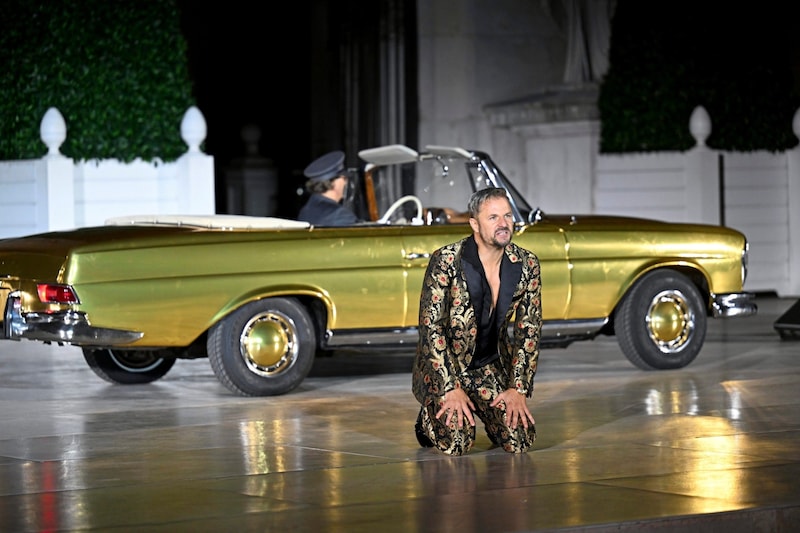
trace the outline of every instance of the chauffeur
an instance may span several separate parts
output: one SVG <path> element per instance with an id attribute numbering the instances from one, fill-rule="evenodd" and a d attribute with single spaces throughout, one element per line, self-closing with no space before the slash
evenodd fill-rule
<path id="1" fill-rule="evenodd" d="M 345 154 L 340 151 L 334 151 L 321 156 L 308 165 L 304 171 L 307 180 L 305 185 L 306 189 L 311 195 L 306 203 L 300 210 L 298 214 L 298 220 L 305 221 L 317 226 L 345 226 L 360 222 L 359 218 L 351 211 L 341 204 L 348 181 L 348 175 L 344 165 Z"/>
<path id="2" fill-rule="evenodd" d="M 503 188 L 487 188 L 473 193 L 468 206 L 472 235 L 436 250 L 432 255 L 424 277 L 420 300 L 419 321 L 419 342 L 412 370 L 412 392 L 421 405 L 415 428 L 418 441 L 422 447 L 434 447 L 448 455 L 462 455 L 472 448 L 476 436 L 475 418 L 480 418 L 492 443 L 511 453 L 525 452 L 532 446 L 536 436 L 535 421 L 525 401 L 533 394 L 533 381 L 537 366 L 542 319 L 541 308 L 540 264 L 535 254 L 512 243 L 513 217 L 510 203 Z"/>

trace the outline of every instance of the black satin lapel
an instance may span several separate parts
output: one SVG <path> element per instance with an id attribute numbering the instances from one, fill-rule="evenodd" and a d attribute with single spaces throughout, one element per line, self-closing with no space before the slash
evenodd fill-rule
<path id="1" fill-rule="evenodd" d="M 482 294 L 482 272 L 474 265 L 470 262 L 462 259 L 462 266 L 467 284 L 467 288 L 474 307 L 477 302 L 473 296 L 477 294 Z"/>
<path id="2" fill-rule="evenodd" d="M 501 284 L 497 307 L 507 313 L 511 305 L 516 287 L 522 275 L 522 262 L 512 262 L 505 255 L 501 267 Z"/>
<path id="3" fill-rule="evenodd" d="M 483 294 L 483 268 L 478 257 L 477 246 L 472 235 L 466 239 L 462 248 L 462 252 L 461 259 L 462 267 L 467 284 L 467 288 L 472 304 L 479 316 L 481 309 L 474 307 L 483 305 L 480 297 L 475 297 Z"/>

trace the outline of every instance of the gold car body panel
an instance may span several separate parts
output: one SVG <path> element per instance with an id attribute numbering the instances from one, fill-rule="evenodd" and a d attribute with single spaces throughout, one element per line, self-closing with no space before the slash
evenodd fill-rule
<path id="1" fill-rule="evenodd" d="M 671 224 L 655 221 L 599 216 L 568 217 L 547 217 L 565 228 L 567 252 L 571 274 L 571 298 L 568 315 L 570 319 L 594 318 L 608 316 L 634 282 L 650 270 L 661 268 L 672 268 L 687 273 L 693 273 L 696 280 L 702 279 L 706 295 L 738 292 L 743 289 L 741 254 L 745 244 L 744 236 L 735 230 L 719 226 L 704 226 L 688 224 Z"/>
<path id="2" fill-rule="evenodd" d="M 201 231 L 195 236 L 149 245 L 142 243 L 128 249 L 86 249 L 74 252 L 68 264 L 63 282 L 72 285 L 85 303 L 78 308 L 91 318 L 93 326 L 114 329 L 135 329 L 146 333 L 134 346 L 184 346 L 233 310 L 252 300 L 273 296 L 306 296 L 318 299 L 326 305 L 328 326 L 332 329 L 363 327 L 366 319 L 373 328 L 391 327 L 402 323 L 407 308 L 400 228 L 365 228 L 347 236 L 334 229 L 290 230 L 269 233 L 230 231 L 223 236 Z"/>

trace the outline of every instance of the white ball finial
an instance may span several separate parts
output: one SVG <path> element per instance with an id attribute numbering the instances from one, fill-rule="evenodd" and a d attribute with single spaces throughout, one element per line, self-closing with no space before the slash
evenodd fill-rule
<path id="1" fill-rule="evenodd" d="M 199 145 L 205 140 L 207 132 L 206 122 L 200 110 L 195 106 L 191 106 L 186 112 L 181 123 L 181 134 L 182 138 L 189 148 L 188 152 L 199 152 Z"/>
<path id="2" fill-rule="evenodd" d="M 706 140 L 711 132 L 711 123 L 710 118 L 706 110 L 701 106 L 697 106 L 692 113 L 689 126 L 691 134 L 695 139 L 698 146 L 702 147 L 706 145 Z"/>
<path id="3" fill-rule="evenodd" d="M 48 148 L 48 155 L 61 155 L 59 149 L 66 138 L 66 125 L 63 117 L 59 111 L 54 107 L 50 107 L 46 112 L 40 124 L 40 138 Z"/>
<path id="4" fill-rule="evenodd" d="M 795 113 L 793 117 L 792 126 L 792 130 L 795 135 L 799 140 L 800 138 L 800 109 L 798 109 Z"/>

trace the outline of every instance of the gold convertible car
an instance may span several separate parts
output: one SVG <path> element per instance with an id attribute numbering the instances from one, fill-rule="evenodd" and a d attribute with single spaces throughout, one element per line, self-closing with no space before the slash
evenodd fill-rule
<path id="1" fill-rule="evenodd" d="M 268 396 L 291 392 L 305 379 L 317 354 L 339 349 L 367 349 L 378 356 L 383 349 L 416 348 L 420 284 L 432 250 L 471 233 L 464 211 L 470 192 L 489 185 L 506 188 L 516 217 L 514 241 L 538 254 L 542 266 L 543 348 L 563 347 L 601 335 L 615 335 L 623 353 L 638 369 L 680 369 L 694 360 L 703 346 L 708 319 L 756 314 L 753 295 L 742 290 L 747 271 L 748 243 L 743 233 L 724 227 L 606 216 L 552 216 L 530 206 L 486 153 L 433 145 L 420 152 L 398 144 L 360 151 L 364 166 L 353 174 L 353 192 L 346 199 L 370 221 L 345 228 L 313 227 L 295 220 L 227 215 L 197 216 L 132 216 L 109 220 L 105 225 L 0 240 L 0 304 L 3 338 L 80 346 L 87 364 L 98 376 L 116 384 L 150 383 L 164 376 L 179 358 L 208 358 L 218 380 L 233 393 L 248 396 Z M 420 198 L 439 198 L 437 206 L 427 206 Z"/>

